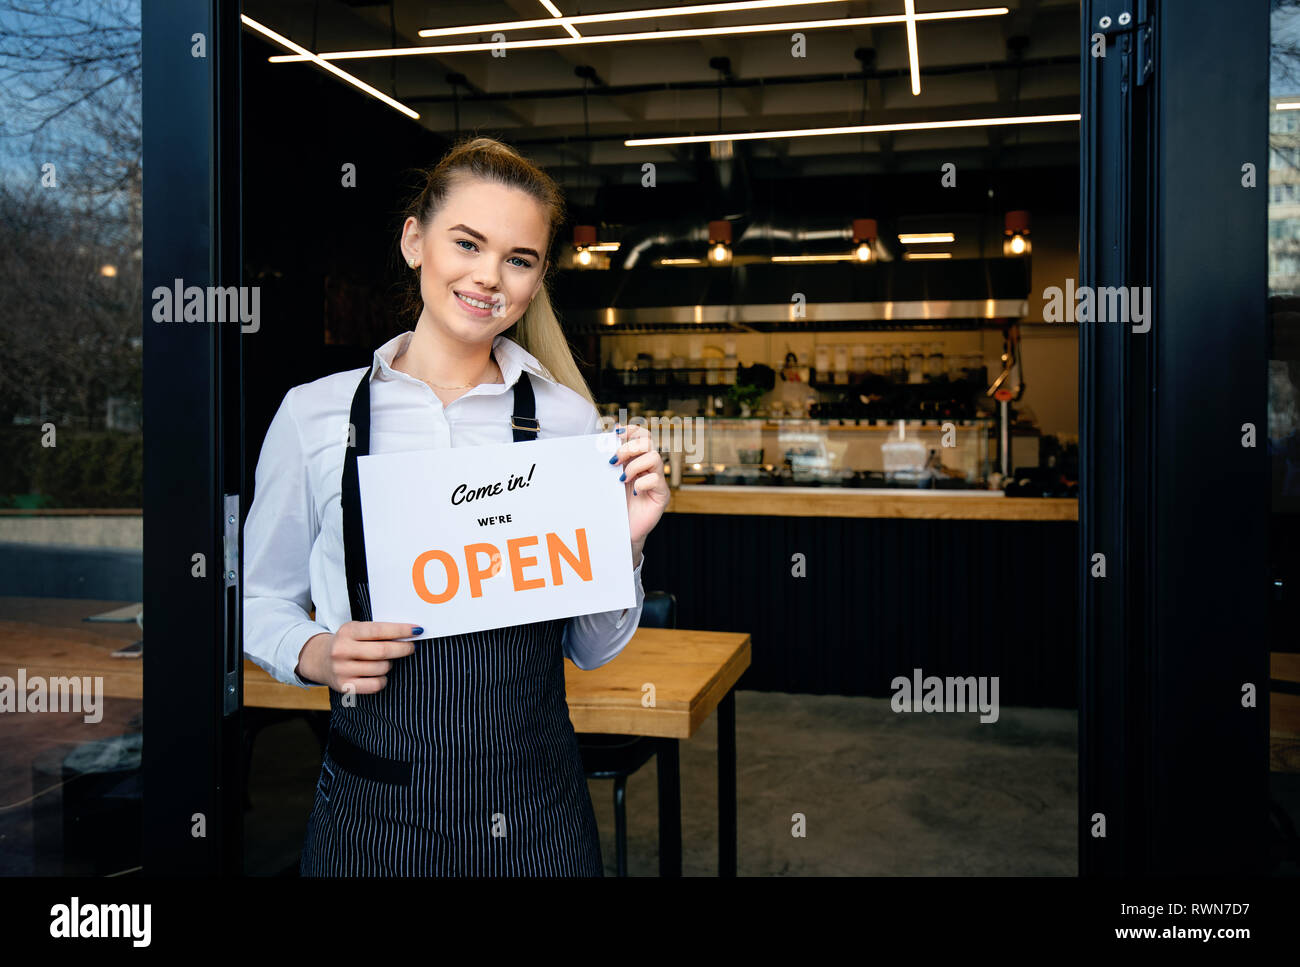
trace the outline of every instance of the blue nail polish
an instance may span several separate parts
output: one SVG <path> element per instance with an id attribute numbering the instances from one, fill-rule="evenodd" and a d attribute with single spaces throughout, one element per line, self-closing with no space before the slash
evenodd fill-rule
<path id="1" fill-rule="evenodd" d="M 633 490 L 633 495 L 636 495 L 637 492 L 634 487 Z"/>
<path id="2" fill-rule="evenodd" d="M 622 482 L 626 480 L 626 474 L 625 472 L 619 477 L 620 482 Z"/>
<path id="3" fill-rule="evenodd" d="M 609 462 L 611 465 L 616 463 L 617 461 L 617 455 L 611 457 Z"/>
<path id="4" fill-rule="evenodd" d="M 615 433 L 620 434 L 624 433 L 624 428 L 620 427 L 615 429 Z"/>
<path id="5" fill-rule="evenodd" d="M 413 627 L 412 634 L 419 635 L 423 633 L 424 629 L 421 627 Z"/>

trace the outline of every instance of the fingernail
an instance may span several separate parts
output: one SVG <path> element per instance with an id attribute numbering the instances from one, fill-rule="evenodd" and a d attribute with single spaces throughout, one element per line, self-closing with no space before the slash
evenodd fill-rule
<path id="1" fill-rule="evenodd" d="M 626 480 L 626 474 L 625 472 L 619 477 L 620 482 L 622 482 Z"/>
<path id="2" fill-rule="evenodd" d="M 422 627 L 416 627 L 412 628 L 412 634 L 417 635 L 422 634 L 424 630 Z"/>
<path id="3" fill-rule="evenodd" d="M 624 433 L 624 428 L 620 427 L 619 427 L 615 429 L 615 433 L 620 434 Z"/>
<path id="4" fill-rule="evenodd" d="M 609 462 L 611 465 L 616 463 L 617 461 L 617 455 L 611 457 Z"/>
<path id="5" fill-rule="evenodd" d="M 637 493 L 634 487 L 632 492 L 634 496 Z"/>

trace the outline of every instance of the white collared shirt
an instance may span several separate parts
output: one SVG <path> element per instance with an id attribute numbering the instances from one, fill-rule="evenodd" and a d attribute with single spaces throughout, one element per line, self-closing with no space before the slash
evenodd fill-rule
<path id="1" fill-rule="evenodd" d="M 311 688 L 295 671 L 302 647 L 313 635 L 335 632 L 352 617 L 346 585 L 340 485 L 346 446 L 339 428 L 347 424 L 354 392 L 366 370 L 360 367 L 296 386 L 287 392 L 268 429 L 256 467 L 254 500 L 246 521 L 244 537 L 244 653 L 279 681 Z M 505 382 L 476 385 L 445 406 L 427 384 L 390 366 L 414 333 L 407 331 L 376 350 L 371 367 L 371 454 L 512 442 L 513 385 L 527 368 L 534 390 L 540 440 L 600 432 L 598 410 L 581 395 L 555 380 L 537 359 L 512 340 L 498 334 L 492 350 Z M 634 570 L 635 608 L 568 618 L 563 635 L 563 653 L 582 669 L 596 668 L 618 655 L 637 629 L 644 597 L 640 563 Z M 315 620 L 308 613 L 314 602 Z"/>

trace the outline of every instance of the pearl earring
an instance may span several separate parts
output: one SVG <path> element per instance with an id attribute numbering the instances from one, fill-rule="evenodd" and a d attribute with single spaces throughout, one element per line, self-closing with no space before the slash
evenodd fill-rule
<path id="1" fill-rule="evenodd" d="M 408 258 L 408 267 L 414 268 L 416 264 L 414 258 Z"/>

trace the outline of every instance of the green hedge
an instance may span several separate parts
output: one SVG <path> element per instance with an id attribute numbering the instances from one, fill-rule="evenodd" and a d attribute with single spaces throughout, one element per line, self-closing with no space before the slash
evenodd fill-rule
<path id="1" fill-rule="evenodd" d="M 54 447 L 43 447 L 40 424 L 0 428 L 0 444 L 7 459 L 0 461 L 0 507 L 96 507 L 137 508 L 142 506 L 143 448 L 141 434 L 111 430 L 57 429 Z"/>

